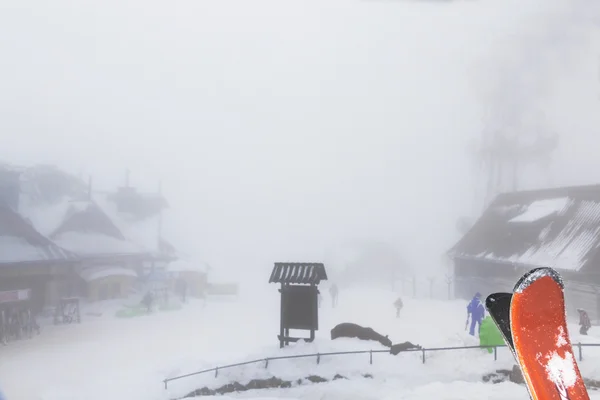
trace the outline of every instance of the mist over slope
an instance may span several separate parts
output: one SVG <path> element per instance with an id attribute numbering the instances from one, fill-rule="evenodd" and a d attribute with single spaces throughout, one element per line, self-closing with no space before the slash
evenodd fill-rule
<path id="1" fill-rule="evenodd" d="M 595 143 L 590 126 L 597 122 L 593 94 L 598 85 L 592 71 L 596 68 L 597 40 L 591 31 L 598 6 L 591 0 L 464 1 L 446 2 L 305 2 L 293 4 L 272 1 L 178 2 L 176 6 L 157 1 L 85 3 L 30 1 L 10 2 L 0 16 L 0 34 L 13 39 L 0 44 L 5 61 L 0 67 L 0 83 L 8 95 L 0 96 L 0 133 L 11 148 L 4 156 L 14 162 L 51 161 L 71 170 L 94 175 L 96 186 L 114 186 L 129 166 L 135 185 L 154 191 L 159 176 L 174 211 L 176 224 L 186 251 L 217 265 L 244 271 L 259 268 L 265 276 L 273 259 L 321 259 L 328 248 L 346 239 L 392 240 L 408 262 L 422 269 L 438 269 L 440 255 L 457 237 L 456 218 L 477 211 L 476 177 L 468 143 L 488 129 L 548 129 L 579 138 L 564 147 L 551 172 L 533 170 L 529 182 L 562 182 L 573 179 L 571 151 L 578 150 L 576 164 L 589 170 L 594 158 L 582 151 Z"/>

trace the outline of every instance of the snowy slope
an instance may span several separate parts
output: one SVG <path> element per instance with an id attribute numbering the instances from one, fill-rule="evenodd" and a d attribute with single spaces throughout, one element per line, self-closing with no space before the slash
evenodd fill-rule
<path id="1" fill-rule="evenodd" d="M 366 226 L 397 226 L 403 214 L 383 215 L 379 212 L 389 202 L 398 207 L 427 209 L 406 243 L 409 258 L 424 263 L 437 263 L 454 216 L 450 216 L 462 199 L 455 194 L 468 191 L 449 178 L 466 172 L 450 154 L 462 154 L 463 144 L 453 133 L 480 134 L 488 107 L 501 107 L 518 99 L 517 109 L 535 102 L 539 87 L 521 86 L 521 69 L 562 86 L 548 102 L 554 105 L 566 132 L 574 126 L 571 112 L 564 112 L 567 81 L 547 79 L 555 70 L 528 61 L 542 59 L 536 50 L 548 50 L 556 61 L 554 42 L 540 46 L 548 31 L 563 33 L 561 22 L 570 4 L 586 2 L 558 0 L 481 0 L 446 2 L 381 2 L 368 5 L 344 1 L 328 3 L 323 9 L 304 3 L 285 20 L 252 4 L 251 12 L 279 23 L 263 25 L 260 33 L 228 32 L 232 25 L 249 18 L 241 5 L 229 26 L 211 13 L 206 13 L 232 41 L 225 41 L 228 52 L 215 71 L 238 65 L 252 76 L 227 74 L 227 102 L 209 101 L 218 108 L 233 108 L 238 114 L 222 114 L 217 124 L 243 131 L 247 138 L 231 144 L 231 136 L 215 131 L 231 160 L 213 148 L 206 150 L 224 161 L 196 154 L 187 154 L 208 162 L 201 179 L 223 181 L 217 162 L 235 162 L 245 169 L 252 168 L 234 150 L 255 156 L 254 150 L 278 145 L 257 120 L 254 94 L 262 92 L 275 99 L 263 118 L 279 122 L 276 131 L 302 133 L 286 147 L 279 144 L 263 168 L 290 167 L 285 176 L 302 175 L 312 168 L 326 176 L 331 167 L 318 161 L 326 160 L 343 167 L 347 183 L 332 177 L 312 192 L 264 191 L 265 197 L 251 198 L 266 208 L 249 215 L 237 211 L 240 200 L 235 191 L 209 211 L 218 223 L 204 224 L 190 218 L 189 225 L 213 226 L 200 241 L 197 235 L 188 235 L 188 248 L 211 249 L 227 261 L 246 262 L 253 247 L 284 249 L 290 242 L 297 243 L 298 256 L 313 250 L 317 257 L 325 238 L 316 235 L 314 225 L 339 225 L 341 231 L 358 231 Z M 280 354 L 276 338 L 279 314 L 276 286 L 245 290 L 238 302 L 189 304 L 182 311 L 125 320 L 85 317 L 82 325 L 49 327 L 39 337 L 0 348 L 0 385 L 10 400 L 164 400 L 204 385 L 218 385 L 228 379 L 249 379 L 266 375 L 263 365 L 223 371 L 218 378 L 207 375 L 181 381 L 165 392 L 161 381 L 166 377 L 217 365 Z M 509 353 L 501 351 L 497 362 L 480 350 L 430 354 L 424 365 L 416 354 L 376 355 L 372 367 L 364 355 L 324 358 L 319 366 L 311 359 L 273 361 L 267 372 L 288 377 L 316 372 L 330 376 L 337 371 L 353 376 L 370 371 L 375 378 L 241 394 L 233 397 L 325 399 L 527 399 L 525 388 L 512 384 L 488 385 L 477 381 L 484 372 L 511 364 Z M 405 299 L 405 308 L 400 319 L 394 319 L 393 293 L 359 290 L 340 293 L 340 309 L 323 308 L 317 342 L 288 349 L 283 353 L 378 347 L 373 344 L 327 341 L 329 328 L 340 322 L 351 321 L 370 326 L 399 342 L 410 340 L 426 347 L 470 344 L 464 331 L 465 303 Z M 422 177 L 447 182 L 434 191 L 402 192 L 398 198 L 376 190 L 402 181 L 387 171 L 406 170 L 441 157 L 432 148 L 446 148 L 444 163 L 457 167 L 420 171 Z M 199 73 L 196 64 L 180 56 L 199 53 L 203 63 L 215 57 L 212 40 L 198 53 L 166 43 L 165 52 L 149 46 L 145 69 L 172 60 L 178 68 L 155 75 L 176 76 L 187 62 L 195 75 L 208 76 L 211 86 L 216 75 Z M 392 149 L 379 164 L 364 156 L 364 141 L 354 139 L 372 131 L 382 131 L 391 138 L 407 137 L 405 142 L 379 137 L 370 145 Z M 315 198 L 310 216 L 296 211 L 307 227 L 271 212 L 275 203 L 290 203 L 290 210 Z M 162 23 L 170 22 L 168 11 L 176 10 L 200 27 L 198 9 L 173 8 L 152 10 L 152 2 L 142 5 Z M 586 349 L 581 369 L 586 377 L 599 378 L 600 350 Z M 296 35 L 282 35 L 282 44 L 256 55 L 249 44 L 278 36 L 290 23 Z M 110 25 L 114 35 L 149 30 L 163 38 L 162 30 L 138 26 L 126 17 Z M 344 192 L 346 199 L 360 198 L 359 210 L 328 202 L 325 190 Z M 135 72 L 113 84 L 125 86 L 139 76 L 142 89 L 151 86 L 135 65 Z M 14 42 L 19 54 L 31 44 L 47 38 L 29 36 Z M 327 149 L 327 141 L 335 142 L 335 152 L 303 154 L 302 142 L 310 149 Z M 409 147 L 414 158 L 401 159 L 404 164 L 393 164 L 399 147 Z M 256 223 L 275 234 L 271 238 L 254 235 Z M 245 191 L 261 193 L 260 182 L 246 181 Z M 93 12 L 81 17 L 77 32 L 97 16 Z M 359 187 L 373 199 L 370 203 L 348 188 Z M 175 126 L 186 134 L 197 134 L 197 126 Z M 176 108 L 178 91 L 163 97 Z M 596 327 L 585 341 L 600 342 Z M 133 114 L 143 123 L 155 113 Z M 104 132 L 116 132 L 115 141 L 123 131 L 104 125 Z M 58 222 L 53 219 L 42 223 L 45 232 Z M 303 49 L 299 44 L 305 36 L 313 38 Z M 108 113 L 102 120 L 122 124 Z M 59 41 L 56 36 L 47 35 L 48 45 Z M 246 103 L 233 94 L 248 93 Z M 51 78 L 56 86 L 67 85 L 56 77 Z M 404 132 L 418 132 L 419 142 Z M 153 226 L 143 231 L 152 240 Z M 188 105 L 195 116 L 202 108 Z M 293 152 L 302 153 L 302 160 L 291 158 Z M 43 3 L 34 8 L 44 17 Z M 131 6 L 131 18 L 141 13 Z M 191 88 L 206 93 L 205 85 Z M 291 98 L 307 102 L 299 107 Z M 382 235 L 401 232 L 392 228 Z M 262 68 L 268 58 L 276 61 Z M 583 113 L 580 124 L 590 120 Z M 163 143 L 165 154 L 173 150 Z M 232 107 L 231 98 L 242 102 Z M 341 155 L 355 161 L 349 165 Z M 254 69 L 244 63 L 254 60 Z M 287 113 L 294 108 L 302 115 Z"/>
<path id="2" fill-rule="evenodd" d="M 285 354 L 322 352 L 337 350 L 381 349 L 380 344 L 348 340 L 328 341 L 329 329 L 339 322 L 351 321 L 370 326 L 399 342 L 407 340 L 429 347 L 473 344 L 473 339 L 464 333 L 465 303 L 460 301 L 448 302 L 406 299 L 401 318 L 395 319 L 391 300 L 395 296 L 392 292 L 369 290 L 346 290 L 341 293 L 339 309 L 331 309 L 327 303 L 323 305 L 317 342 L 279 350 L 276 336 L 278 328 L 278 304 L 276 285 L 253 292 L 244 291 L 238 302 L 209 303 L 204 309 L 201 303 L 189 303 L 183 310 L 127 320 L 85 317 L 82 325 L 47 327 L 40 337 L 0 348 L 0 385 L 11 399 L 35 400 L 166 400 L 204 386 L 217 387 L 232 379 L 241 381 L 275 375 L 293 380 L 315 374 L 331 378 L 336 372 L 353 379 L 349 381 L 310 385 L 284 390 L 269 390 L 244 393 L 240 397 L 342 398 L 355 399 L 428 396 L 439 390 L 441 398 L 485 398 L 501 388 L 505 399 L 527 398 L 525 388 L 513 384 L 487 385 L 479 382 L 483 373 L 512 365 L 509 351 L 499 350 L 499 361 L 494 362 L 492 356 L 482 350 L 465 350 L 427 354 L 426 364 L 422 364 L 419 353 L 402 354 L 394 357 L 387 354 L 375 354 L 371 366 L 367 354 L 322 358 L 318 366 L 314 358 L 271 361 L 267 370 L 262 364 L 219 371 L 219 377 L 208 374 L 171 383 L 166 392 L 161 382 L 166 377 L 246 360 Z M 584 375 L 599 378 L 600 351 L 584 349 L 585 360 L 581 365 Z M 600 342 L 600 328 L 593 328 L 588 341 Z M 373 374 L 373 379 L 361 378 L 364 373 Z"/>

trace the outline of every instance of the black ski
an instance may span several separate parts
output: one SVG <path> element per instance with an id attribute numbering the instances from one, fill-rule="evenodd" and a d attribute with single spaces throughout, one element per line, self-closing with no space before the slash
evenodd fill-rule
<path id="1" fill-rule="evenodd" d="M 516 358 L 510 325 L 510 309 L 512 294 L 508 293 L 493 293 L 486 298 L 486 307 L 492 319 L 500 331 L 507 345 L 515 357 Z"/>

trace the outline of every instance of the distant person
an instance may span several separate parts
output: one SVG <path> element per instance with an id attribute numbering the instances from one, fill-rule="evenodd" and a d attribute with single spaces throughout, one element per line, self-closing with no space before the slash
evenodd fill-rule
<path id="1" fill-rule="evenodd" d="M 148 313 L 150 313 L 152 309 L 152 307 L 154 300 L 154 296 L 152 292 L 153 291 L 148 291 L 145 295 L 142 300 L 142 304 L 146 307 Z"/>
<path id="2" fill-rule="evenodd" d="M 402 297 L 398 297 L 396 301 L 394 302 L 394 306 L 396 309 L 396 318 L 399 318 L 400 312 L 403 307 L 403 302 L 401 298 Z"/>
<path id="3" fill-rule="evenodd" d="M 330 293 L 332 300 L 332 307 L 334 308 L 337 306 L 339 290 L 336 284 L 333 284 L 330 288 Z"/>
<path id="4" fill-rule="evenodd" d="M 587 335 L 588 330 L 592 327 L 591 322 L 587 313 L 584 309 L 577 309 L 580 318 L 579 320 L 580 330 L 580 334 L 585 335 Z"/>
<path id="5" fill-rule="evenodd" d="M 476 325 L 480 328 L 485 313 L 485 309 L 483 304 L 481 301 L 481 293 L 477 292 L 467 307 L 468 316 L 467 317 L 467 325 L 470 316 L 471 322 L 469 333 L 470 335 L 475 336 L 475 329 Z"/>
<path id="6" fill-rule="evenodd" d="M 187 298 L 187 293 L 188 287 L 187 282 L 186 280 L 182 280 L 181 292 L 182 294 L 182 302 L 185 303 Z"/>

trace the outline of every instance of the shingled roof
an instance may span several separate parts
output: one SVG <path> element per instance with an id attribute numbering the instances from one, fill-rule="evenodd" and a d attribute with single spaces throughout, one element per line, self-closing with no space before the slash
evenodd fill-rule
<path id="1" fill-rule="evenodd" d="M 320 263 L 282 263 L 280 262 L 275 264 L 268 283 L 300 284 L 319 284 L 321 280 L 327 280 L 327 275 L 325 269 L 324 264 Z"/>
<path id="2" fill-rule="evenodd" d="M 568 187 L 500 194 L 492 203 L 474 225 L 448 253 L 454 258 L 487 260 L 501 264 L 528 267 L 547 266 L 562 270 L 575 271 L 592 269 L 600 260 L 598 252 L 600 245 L 600 185 Z"/>
<path id="3" fill-rule="evenodd" d="M 83 201 L 81 202 L 73 202 L 62 224 L 49 236 L 54 242 L 76 254 L 90 256 L 134 255 L 143 254 L 148 251 L 141 246 L 126 239 L 119 229 L 97 204 L 92 201 Z"/>
<path id="4" fill-rule="evenodd" d="M 56 262 L 73 261 L 77 259 L 76 255 L 60 247 L 44 236 L 40 233 L 20 215 L 8 207 L 0 207 L 0 264 L 32 263 L 43 262 Z"/>

